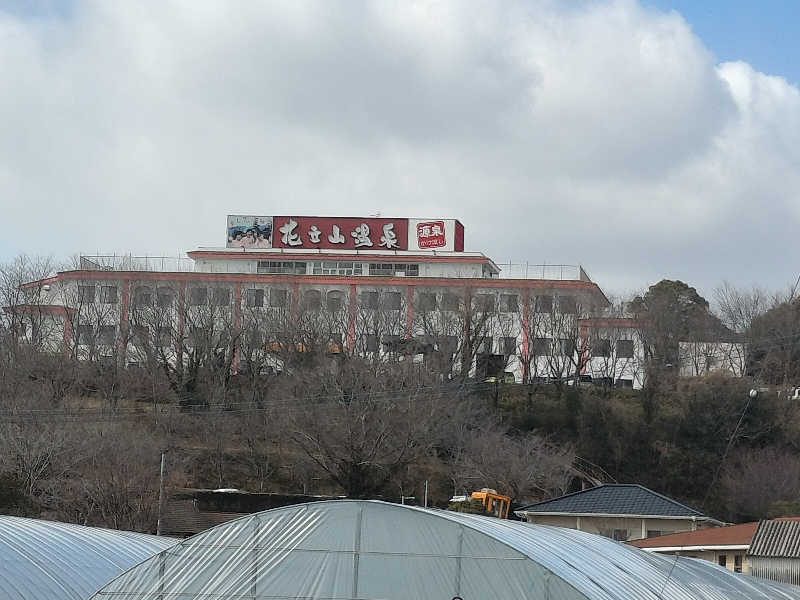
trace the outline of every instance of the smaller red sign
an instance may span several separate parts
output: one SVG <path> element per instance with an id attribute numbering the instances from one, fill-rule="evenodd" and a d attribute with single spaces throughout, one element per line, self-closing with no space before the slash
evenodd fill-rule
<path id="1" fill-rule="evenodd" d="M 443 247 L 446 246 L 446 238 L 444 221 L 430 221 L 417 223 L 417 233 L 418 247 L 422 249 Z"/>

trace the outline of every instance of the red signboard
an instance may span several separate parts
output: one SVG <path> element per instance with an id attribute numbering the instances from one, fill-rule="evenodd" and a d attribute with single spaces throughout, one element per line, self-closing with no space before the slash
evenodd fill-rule
<path id="1" fill-rule="evenodd" d="M 304 217 L 274 216 L 273 221 L 272 244 L 274 248 L 312 249 L 404 250 L 408 248 L 408 219 L 344 217 Z"/>
<path id="2" fill-rule="evenodd" d="M 421 222 L 417 224 L 417 240 L 419 248 L 424 249 L 445 247 L 447 243 L 446 239 L 445 226 L 444 221 L 431 221 Z"/>

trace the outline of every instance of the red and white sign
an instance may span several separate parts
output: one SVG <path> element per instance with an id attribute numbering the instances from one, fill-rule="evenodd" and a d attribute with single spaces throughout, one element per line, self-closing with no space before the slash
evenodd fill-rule
<path id="1" fill-rule="evenodd" d="M 429 250 L 462 252 L 464 248 L 464 230 L 460 222 L 453 219 L 431 220 L 399 218 L 367 217 L 330 217 L 288 216 L 258 217 L 231 215 L 228 219 L 228 247 L 263 247 L 255 243 L 247 245 L 251 237 L 255 240 L 264 239 L 264 247 L 304 250 L 311 249 L 369 250 L 380 251 L 392 250 L 422 251 Z"/>
<path id="2" fill-rule="evenodd" d="M 416 227 L 417 241 L 417 246 L 421 249 L 443 248 L 447 246 L 445 227 L 444 221 L 426 221 L 418 223 Z"/>

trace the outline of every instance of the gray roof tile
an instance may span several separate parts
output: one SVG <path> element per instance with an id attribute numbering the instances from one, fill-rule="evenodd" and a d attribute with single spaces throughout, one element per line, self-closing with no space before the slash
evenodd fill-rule
<path id="1" fill-rule="evenodd" d="M 642 486 L 634 484 L 607 484 L 529 505 L 518 510 L 537 513 L 615 514 L 646 515 L 681 516 L 705 516 L 698 511 Z"/>

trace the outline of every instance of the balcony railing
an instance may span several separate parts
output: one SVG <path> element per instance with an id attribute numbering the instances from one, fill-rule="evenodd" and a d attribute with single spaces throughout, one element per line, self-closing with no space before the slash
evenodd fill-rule
<path id="1" fill-rule="evenodd" d="M 549 264 L 515 263 L 496 263 L 501 270 L 498 278 L 507 279 L 533 279 L 556 280 L 577 280 L 590 282 L 591 280 L 581 265 Z"/>
<path id="2" fill-rule="evenodd" d="M 80 255 L 78 269 L 82 270 L 121 271 L 145 271 L 168 272 L 191 272 L 195 270 L 194 260 L 184 257 L 179 257 L 118 255 L 113 254 L 109 255 Z"/>

